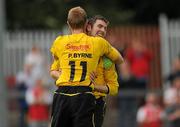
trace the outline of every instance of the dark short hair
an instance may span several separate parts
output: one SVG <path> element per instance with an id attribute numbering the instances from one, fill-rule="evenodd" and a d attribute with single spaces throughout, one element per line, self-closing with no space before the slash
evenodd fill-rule
<path id="1" fill-rule="evenodd" d="M 94 16 L 93 17 L 88 19 L 88 24 L 92 26 L 97 20 L 103 20 L 108 26 L 109 22 L 106 18 L 101 15 L 96 15 Z"/>

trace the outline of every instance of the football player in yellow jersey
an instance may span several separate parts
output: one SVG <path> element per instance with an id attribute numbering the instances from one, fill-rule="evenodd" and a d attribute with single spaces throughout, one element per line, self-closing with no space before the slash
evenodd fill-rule
<path id="1" fill-rule="evenodd" d="M 115 65 L 111 60 L 104 56 L 102 57 L 101 57 L 95 73 L 92 73 L 91 78 L 92 76 L 92 81 L 95 85 L 95 89 L 94 94 L 96 98 L 95 115 L 94 113 L 95 123 L 95 127 L 102 127 L 103 122 L 106 108 L 106 105 L 105 98 L 107 94 L 114 95 L 115 95 L 118 93 L 118 89 L 119 85 L 117 79 L 117 75 L 115 67 Z M 100 36 L 104 38 L 105 38 L 107 30 L 108 24 L 109 26 L 109 21 L 104 17 L 100 15 L 97 15 L 90 19 L 89 19 L 87 27 L 87 33 L 92 36 Z"/>
<path id="2" fill-rule="evenodd" d="M 87 36 L 84 32 L 86 24 L 87 19 L 86 12 L 80 7 L 76 7 L 69 10 L 67 21 L 68 25 L 72 34 L 72 35 L 59 36 L 54 42 L 51 48 L 51 52 L 56 62 L 52 62 L 58 65 L 61 73 L 56 81 L 58 88 L 55 92 L 53 100 L 52 115 L 51 127 L 72 127 L 70 126 L 77 127 L 94 127 L 94 123 L 93 116 L 95 104 L 95 99 L 92 93 L 93 85 L 91 81 L 89 76 L 90 72 L 95 71 L 98 64 L 99 58 L 104 55 L 105 55 L 111 59 L 116 63 L 119 64 L 122 62 L 122 58 L 118 52 L 112 48 L 108 42 L 102 38 L 98 37 L 93 37 Z"/>

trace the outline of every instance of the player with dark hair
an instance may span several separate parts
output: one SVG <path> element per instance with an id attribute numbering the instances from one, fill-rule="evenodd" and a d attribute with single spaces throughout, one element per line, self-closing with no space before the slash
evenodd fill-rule
<path id="1" fill-rule="evenodd" d="M 115 65 L 111 60 L 104 56 L 102 57 L 101 57 L 96 71 L 97 73 L 97 78 L 93 77 L 94 74 L 92 74 L 92 81 L 95 85 L 95 89 L 94 94 L 96 98 L 95 115 L 94 114 L 95 120 L 95 127 L 101 127 L 103 123 L 104 115 L 105 117 L 106 104 L 105 99 L 106 95 L 110 94 L 111 95 L 115 95 L 118 93 L 118 89 L 119 85 L 117 79 L 117 75 L 115 67 Z M 99 36 L 104 38 L 106 37 L 107 29 L 109 22 L 106 18 L 100 15 L 96 15 L 88 21 L 87 30 L 88 34 L 92 36 Z"/>
<path id="2" fill-rule="evenodd" d="M 54 42 L 51 48 L 51 52 L 54 57 L 54 61 L 51 67 L 51 71 L 50 73 L 52 77 L 57 78 L 56 83 L 58 88 L 55 92 L 53 100 L 52 115 L 52 119 L 51 126 L 54 127 L 72 127 L 70 126 L 77 127 L 93 127 L 94 123 L 93 116 L 95 104 L 95 99 L 92 93 L 94 86 L 89 76 L 91 72 L 95 71 L 98 64 L 99 58 L 104 55 L 105 55 L 114 61 L 115 63 L 120 64 L 122 61 L 120 54 L 115 50 L 111 46 L 107 41 L 102 38 L 98 37 L 92 37 L 88 36 L 84 33 L 86 25 L 87 17 L 86 12 L 80 7 L 77 7 L 70 9 L 68 14 L 67 23 L 72 34 L 70 35 L 59 36 Z M 53 71 L 54 65 L 59 66 L 58 70 Z"/>

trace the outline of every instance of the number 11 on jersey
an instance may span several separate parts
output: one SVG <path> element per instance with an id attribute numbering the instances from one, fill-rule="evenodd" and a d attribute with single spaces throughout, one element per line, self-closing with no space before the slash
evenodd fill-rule
<path id="1" fill-rule="evenodd" d="M 87 73 L 87 61 L 81 61 L 80 64 L 81 67 L 82 65 L 82 72 L 81 77 L 79 81 L 81 82 L 84 81 Z M 75 61 L 69 61 L 69 64 L 71 68 L 70 73 L 70 77 L 69 81 L 72 82 L 74 80 L 75 72 L 75 68 L 76 64 L 75 66 Z"/>

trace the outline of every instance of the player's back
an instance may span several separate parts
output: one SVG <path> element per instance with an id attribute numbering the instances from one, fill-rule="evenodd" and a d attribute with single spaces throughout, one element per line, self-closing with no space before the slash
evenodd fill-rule
<path id="1" fill-rule="evenodd" d="M 101 43 L 102 39 L 103 38 L 93 37 L 87 36 L 86 34 L 82 33 L 81 34 L 77 34 L 62 36 L 58 37 L 55 41 L 51 49 L 51 50 L 59 59 L 60 66 L 61 70 L 61 75 L 57 81 L 56 84 L 61 85 L 73 85 L 71 86 L 77 85 L 81 86 L 86 86 L 90 84 L 89 73 L 90 72 L 94 71 L 96 68 L 98 63 L 99 57 L 103 55 L 106 46 L 103 46 L 107 43 Z M 107 51 L 110 49 L 106 49 Z"/>

